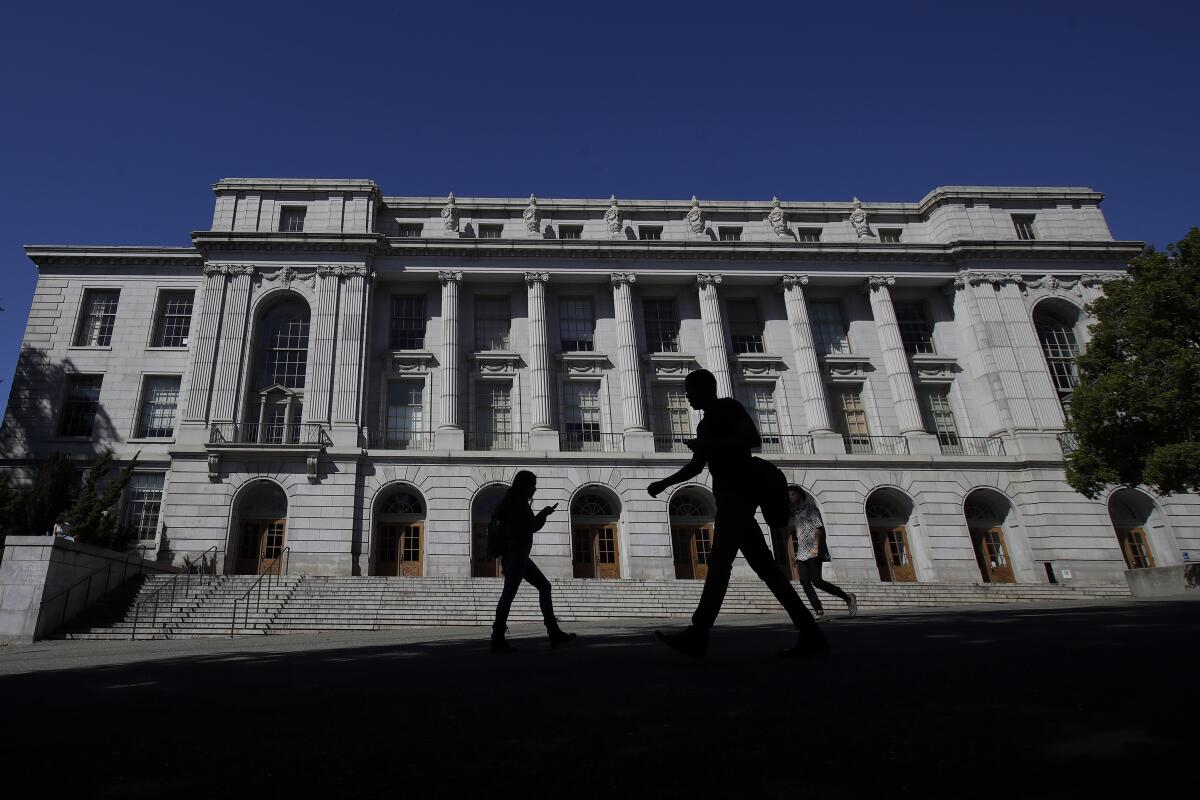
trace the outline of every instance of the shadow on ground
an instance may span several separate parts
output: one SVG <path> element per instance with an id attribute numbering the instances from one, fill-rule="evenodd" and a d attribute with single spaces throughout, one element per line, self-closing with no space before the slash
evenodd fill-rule
<path id="1" fill-rule="evenodd" d="M 551 796 L 977 797 L 1151 796 L 1187 776 L 1198 742 L 1194 705 L 1189 705 L 1200 649 L 1200 603 L 1158 603 L 1095 607 L 878 615 L 829 625 L 835 655 L 819 661 L 785 661 L 773 654 L 792 640 L 784 625 L 719 625 L 708 659 L 695 663 L 662 648 L 648 628 L 596 633 L 553 652 L 534 628 L 514 630 L 521 654 L 493 658 L 480 638 L 286 652 L 257 649 L 81 669 L 47 670 L 0 678 L 6 797 L 222 797 L 303 792 L 306 796 L 363 797 L 485 794 Z"/>

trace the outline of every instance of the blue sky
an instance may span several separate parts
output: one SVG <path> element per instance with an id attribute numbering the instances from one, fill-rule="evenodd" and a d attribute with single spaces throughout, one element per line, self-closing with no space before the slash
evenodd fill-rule
<path id="1" fill-rule="evenodd" d="M 940 184 L 1086 185 L 1107 193 L 1103 208 L 1116 237 L 1166 244 L 1200 223 L 1200 107 L 1195 98 L 1200 76 L 1200 4 L 1144 2 L 668 3 L 647 2 L 327 3 L 26 3 L 0 10 L 0 306 L 0 400 L 6 398 L 37 274 L 20 249 L 27 243 L 181 245 L 212 220 L 211 183 L 226 176 L 355 177 L 375 179 L 388 194 L 526 196 L 753 199 L 911 201 Z"/>

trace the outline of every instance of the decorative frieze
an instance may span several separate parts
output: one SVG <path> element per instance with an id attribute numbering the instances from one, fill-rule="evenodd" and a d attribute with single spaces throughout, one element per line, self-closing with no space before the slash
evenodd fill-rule
<path id="1" fill-rule="evenodd" d="M 469 356 L 475 364 L 478 377 L 485 378 L 511 378 L 516 376 L 520 370 L 521 362 L 520 354 L 507 351 L 475 352 Z"/>
<path id="2" fill-rule="evenodd" d="M 298 281 L 302 281 L 306 283 L 311 287 L 315 279 L 315 273 L 311 272 L 303 274 L 289 265 L 285 265 L 271 273 L 261 275 L 260 280 L 266 282 L 278 282 L 281 287 L 285 289 L 290 289 L 293 282 Z"/>
<path id="3" fill-rule="evenodd" d="M 430 373 L 433 367 L 434 357 L 432 352 L 421 350 L 399 350 L 395 351 L 387 351 L 385 355 L 385 362 L 389 371 L 395 374 L 419 376 Z"/>
<path id="4" fill-rule="evenodd" d="M 1080 280 L 1061 279 L 1055 276 L 1047 274 L 1040 278 L 1024 281 L 1024 290 L 1027 295 L 1033 290 L 1040 294 L 1046 294 L 1056 296 L 1071 296 L 1082 298 L 1083 294 Z"/>
<path id="5" fill-rule="evenodd" d="M 256 266 L 247 264 L 205 264 L 203 270 L 204 274 L 209 276 L 216 275 L 221 275 L 225 276 L 234 275 L 253 275 Z"/>

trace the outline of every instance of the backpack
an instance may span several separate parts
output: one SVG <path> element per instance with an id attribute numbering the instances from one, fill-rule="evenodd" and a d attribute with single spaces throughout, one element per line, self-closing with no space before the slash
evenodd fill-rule
<path id="1" fill-rule="evenodd" d="M 503 556 L 508 540 L 508 527 L 506 521 L 496 513 L 488 523 L 486 546 L 488 560 L 493 560 Z"/>
<path id="2" fill-rule="evenodd" d="M 790 515 L 787 478 L 775 465 L 759 457 L 751 457 L 752 486 L 756 503 L 761 509 L 765 520 L 771 529 L 787 527 Z"/>

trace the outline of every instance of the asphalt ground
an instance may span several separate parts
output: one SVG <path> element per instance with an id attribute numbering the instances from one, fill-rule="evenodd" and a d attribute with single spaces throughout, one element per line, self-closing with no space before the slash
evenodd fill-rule
<path id="1" fill-rule="evenodd" d="M 681 619 L 564 626 L 581 632 L 577 642 L 552 651 L 540 626 L 514 626 L 510 639 L 522 652 L 504 657 L 488 654 L 486 628 L 439 628 L 377 633 L 146 642 L 48 642 L 0 647 L 0 798 L 453 797 L 917 797 L 1116 798 L 1190 796 L 1196 791 L 1200 735 L 1200 602 L 1127 602 L 1112 604 L 1049 604 L 866 614 L 825 623 L 834 653 L 820 660 L 781 660 L 774 653 L 793 641 L 785 616 L 721 617 L 706 658 L 697 662 L 667 649 L 652 636 L 655 627 L 679 628 Z"/>

